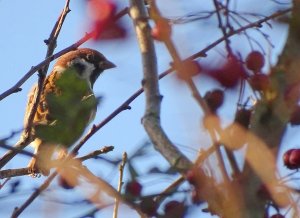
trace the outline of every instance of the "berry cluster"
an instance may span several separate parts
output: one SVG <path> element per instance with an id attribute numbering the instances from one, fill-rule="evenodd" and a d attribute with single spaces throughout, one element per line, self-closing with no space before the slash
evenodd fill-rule
<path id="1" fill-rule="evenodd" d="M 300 167 L 300 149 L 289 149 L 291 150 L 286 151 L 283 156 L 283 161 L 285 166 L 290 169 L 299 169 Z"/>

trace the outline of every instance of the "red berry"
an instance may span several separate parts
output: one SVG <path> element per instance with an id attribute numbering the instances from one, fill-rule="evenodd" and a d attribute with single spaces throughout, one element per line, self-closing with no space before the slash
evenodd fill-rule
<path id="1" fill-rule="evenodd" d="M 284 165 L 288 167 L 289 169 L 289 164 L 290 166 L 289 161 L 290 154 L 291 154 L 293 150 L 296 150 L 294 149 L 289 149 L 291 150 L 286 151 L 283 156 L 283 159 Z"/>
<path id="2" fill-rule="evenodd" d="M 240 61 L 235 56 L 231 55 L 227 60 L 225 64 L 219 69 L 209 72 L 209 76 L 213 77 L 215 79 L 223 86 L 228 88 L 232 88 L 236 86 L 239 80 L 245 78 L 246 73 Z"/>
<path id="3" fill-rule="evenodd" d="M 255 74 L 249 77 L 248 82 L 249 80 L 249 83 L 254 90 L 261 91 L 266 90 L 270 85 L 270 81 L 268 75 L 260 73 L 256 74 Z"/>
<path id="4" fill-rule="evenodd" d="M 205 94 L 204 98 L 208 106 L 213 113 L 215 113 L 218 108 L 223 104 L 224 98 L 224 93 L 223 91 L 219 89 L 214 89 L 216 90 L 209 91 Z"/>
<path id="5" fill-rule="evenodd" d="M 146 199 L 142 199 L 142 201 L 140 203 L 140 207 L 143 212 L 149 216 L 151 216 L 151 217 L 156 215 L 157 213 L 158 205 L 159 207 L 158 203 L 151 198 L 144 198 Z"/>
<path id="6" fill-rule="evenodd" d="M 297 167 L 298 169 L 300 166 L 300 149 L 294 149 L 290 154 L 289 159 L 289 163 L 292 165 Z"/>
<path id="7" fill-rule="evenodd" d="M 174 200 L 167 203 L 164 208 L 165 216 L 169 218 L 182 217 L 184 217 L 186 209 L 186 206 L 182 203 Z"/>
<path id="8" fill-rule="evenodd" d="M 167 20 L 163 19 L 158 19 L 160 20 L 156 21 L 155 25 L 152 29 L 151 34 L 154 39 L 160 41 L 164 41 L 169 38 L 170 38 L 172 30 L 171 26 L 170 25 Z"/>
<path id="9" fill-rule="evenodd" d="M 252 113 L 252 111 L 248 109 L 242 108 L 238 110 L 237 111 L 235 117 L 235 122 L 239 123 L 241 125 L 245 128 L 248 129 L 249 126 Z"/>
<path id="10" fill-rule="evenodd" d="M 177 73 L 176 75 L 181 79 L 184 80 L 190 79 L 192 77 L 197 75 L 202 71 L 202 67 L 201 66 L 197 61 L 193 60 L 192 60 L 186 59 L 188 60 L 183 61 L 179 64 L 174 65 L 175 68 Z"/>
<path id="11" fill-rule="evenodd" d="M 116 12 L 117 5 L 111 1 L 107 0 L 93 0 L 89 1 L 89 8 L 92 19 L 93 27 L 93 37 L 96 41 L 102 38 L 102 33 L 103 33 L 108 30 L 109 30 L 106 34 L 105 38 L 119 38 L 120 35 L 117 36 L 117 34 L 125 34 L 125 29 L 120 26 L 116 25 L 114 21 L 114 16 Z M 113 27 L 115 28 L 110 28 Z"/>
<path id="12" fill-rule="evenodd" d="M 283 156 L 283 161 L 285 166 L 290 169 L 295 169 L 300 168 L 300 149 L 291 149 L 287 151 L 286 151 Z"/>
<path id="13" fill-rule="evenodd" d="M 246 65 L 248 69 L 253 71 L 256 72 L 260 71 L 263 66 L 264 66 L 265 60 L 263 55 L 258 51 L 253 51 L 247 56 L 246 61 Z"/>
<path id="14" fill-rule="evenodd" d="M 127 195 L 128 194 L 134 197 L 139 197 L 141 194 L 142 189 L 142 185 L 138 182 L 135 180 L 132 181 L 128 183 L 127 183 L 125 191 Z"/>
<path id="15" fill-rule="evenodd" d="M 292 114 L 291 112 L 290 120 L 290 124 L 293 125 L 300 125 L 300 106 L 297 105 L 293 110 Z"/>

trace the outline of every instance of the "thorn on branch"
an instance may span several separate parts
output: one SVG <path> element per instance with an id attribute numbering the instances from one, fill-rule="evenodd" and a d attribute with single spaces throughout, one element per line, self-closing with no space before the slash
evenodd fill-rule
<path id="1" fill-rule="evenodd" d="M 19 87 L 15 89 L 14 92 L 16 93 L 22 91 L 22 88 Z"/>
<path id="2" fill-rule="evenodd" d="M 38 75 L 39 79 L 43 78 L 44 76 L 43 70 L 41 69 L 39 70 L 38 71 Z"/>
<path id="3" fill-rule="evenodd" d="M 16 217 L 16 212 L 20 209 L 17 207 L 15 207 L 13 212 L 12 217 Z"/>
<path id="4" fill-rule="evenodd" d="M 49 39 L 45 39 L 44 42 L 46 45 L 49 45 Z"/>
<path id="5" fill-rule="evenodd" d="M 124 108 L 124 110 L 131 110 L 131 106 L 127 105 L 125 105 Z"/>
<path id="6" fill-rule="evenodd" d="M 97 127 L 94 123 L 91 129 L 91 131 L 95 131 L 97 128 Z"/>

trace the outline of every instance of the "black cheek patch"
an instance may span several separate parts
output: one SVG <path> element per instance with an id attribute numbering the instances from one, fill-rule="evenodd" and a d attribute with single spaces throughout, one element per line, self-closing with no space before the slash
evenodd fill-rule
<path id="1" fill-rule="evenodd" d="M 76 63 L 74 64 L 73 65 L 73 66 L 80 76 L 84 73 L 85 69 L 86 68 L 84 64 L 80 63 Z"/>

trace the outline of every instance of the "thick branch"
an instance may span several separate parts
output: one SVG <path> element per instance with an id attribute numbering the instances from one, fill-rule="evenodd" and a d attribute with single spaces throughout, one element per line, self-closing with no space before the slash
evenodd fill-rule
<path id="1" fill-rule="evenodd" d="M 146 18 L 147 16 L 143 1 L 139 0 L 130 0 L 130 14 L 134 22 L 135 27 L 137 36 L 142 56 L 143 68 L 144 72 L 143 87 L 145 91 L 146 101 L 146 109 L 145 114 L 143 118 L 143 124 L 145 129 L 153 143 L 155 147 L 168 161 L 171 165 L 175 167 L 180 171 L 184 171 L 189 168 L 192 164 L 172 143 L 168 138 L 162 128 L 160 124 L 160 110 L 161 96 L 159 92 L 158 83 L 157 68 L 155 51 L 153 42 L 152 38 L 150 34 L 150 28 Z"/>

